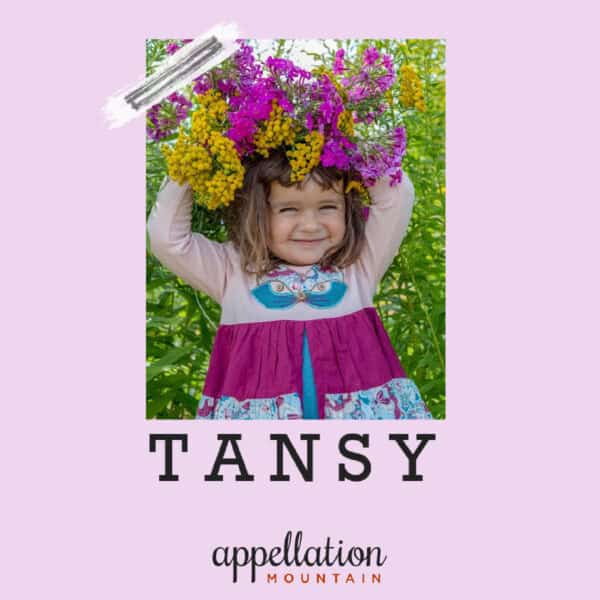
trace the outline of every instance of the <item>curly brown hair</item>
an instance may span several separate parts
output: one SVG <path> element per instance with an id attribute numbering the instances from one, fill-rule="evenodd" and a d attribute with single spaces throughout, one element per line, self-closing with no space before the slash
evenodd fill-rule
<path id="1" fill-rule="evenodd" d="M 268 217 L 271 183 L 275 181 L 285 187 L 301 187 L 302 182 L 290 183 L 291 167 L 284 151 L 277 151 L 265 159 L 249 159 L 244 163 L 245 175 L 242 188 L 236 192 L 234 201 L 225 211 L 224 218 L 230 239 L 240 254 L 243 271 L 260 276 L 274 269 L 281 260 L 268 249 L 269 221 Z M 344 193 L 345 203 L 345 234 L 342 242 L 328 251 L 319 262 L 320 267 L 346 267 L 357 260 L 363 247 L 365 239 L 365 221 L 362 202 L 357 191 L 351 189 L 348 193 Z M 319 165 L 310 174 L 324 190 L 332 189 L 341 180 L 344 190 L 351 179 L 353 173 Z"/>

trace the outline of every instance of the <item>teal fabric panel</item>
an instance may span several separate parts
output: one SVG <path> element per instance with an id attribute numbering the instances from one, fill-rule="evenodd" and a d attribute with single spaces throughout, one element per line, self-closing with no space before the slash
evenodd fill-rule
<path id="1" fill-rule="evenodd" d="M 304 419 L 319 419 L 317 396 L 308 341 L 306 330 L 304 330 L 303 343 L 302 377 L 303 381 L 303 392 L 302 396 L 303 408 L 303 415 Z"/>

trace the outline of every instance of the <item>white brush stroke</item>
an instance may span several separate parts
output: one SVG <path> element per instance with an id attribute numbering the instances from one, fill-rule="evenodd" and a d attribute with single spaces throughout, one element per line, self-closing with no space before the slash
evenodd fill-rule
<path id="1" fill-rule="evenodd" d="M 219 24 L 198 36 L 164 61 L 152 76 L 162 73 L 173 64 L 179 63 L 196 48 L 207 39 L 213 36 L 222 44 L 223 48 L 208 61 L 190 73 L 186 77 L 175 82 L 170 86 L 158 97 L 153 100 L 152 105 L 158 103 L 176 90 L 181 88 L 188 84 L 194 79 L 213 68 L 229 57 L 237 50 L 235 39 L 241 38 L 237 25 L 233 23 Z M 124 99 L 127 95 L 145 84 L 148 79 L 144 78 L 111 96 L 106 101 L 102 109 L 106 120 L 110 129 L 121 127 L 147 111 L 150 105 L 143 104 L 137 111 Z"/>

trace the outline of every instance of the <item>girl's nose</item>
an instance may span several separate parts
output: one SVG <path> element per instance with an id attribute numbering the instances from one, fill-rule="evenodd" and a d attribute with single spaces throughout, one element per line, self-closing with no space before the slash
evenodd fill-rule
<path id="1" fill-rule="evenodd" d="M 318 217 L 318 214 L 316 214 L 312 211 L 306 211 L 302 214 L 301 225 L 302 229 L 309 230 L 316 230 L 320 229 L 320 225 Z"/>

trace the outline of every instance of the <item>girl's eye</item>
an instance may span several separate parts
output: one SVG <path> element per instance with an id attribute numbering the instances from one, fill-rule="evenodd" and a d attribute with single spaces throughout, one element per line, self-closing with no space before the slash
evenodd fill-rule
<path id="1" fill-rule="evenodd" d="M 321 207 L 322 210 L 330 209 L 337 210 L 337 205 L 326 205 Z"/>
<path id="2" fill-rule="evenodd" d="M 279 212 L 280 214 L 286 212 L 292 212 L 297 211 L 297 209 L 293 207 L 287 207 L 279 210 Z"/>

